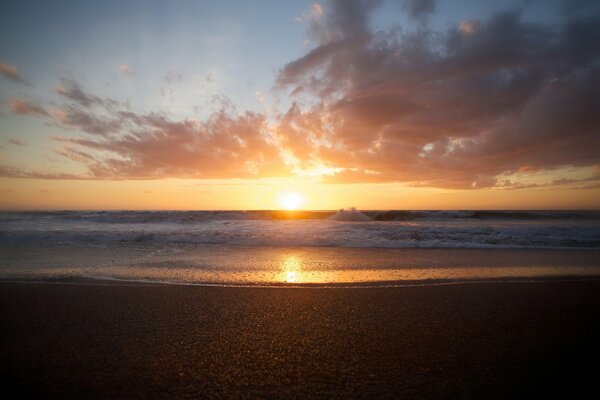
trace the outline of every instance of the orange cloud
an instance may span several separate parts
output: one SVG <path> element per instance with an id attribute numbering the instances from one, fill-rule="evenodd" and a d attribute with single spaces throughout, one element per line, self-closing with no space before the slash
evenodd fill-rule
<path id="1" fill-rule="evenodd" d="M 98 140 L 79 138 L 54 138 L 67 146 L 61 154 L 86 165 L 90 176 L 102 179 L 148 179 L 170 177 L 214 178 L 280 176 L 286 171 L 278 149 L 263 132 L 267 126 L 264 116 L 248 112 L 240 116 L 231 116 L 224 110 L 214 114 L 208 121 L 200 122 L 191 120 L 173 121 L 160 114 L 141 115 L 121 110 L 113 114 L 111 119 L 104 120 L 92 113 L 78 109 L 72 109 L 58 118 L 59 123 L 98 136 Z"/>
<path id="2" fill-rule="evenodd" d="M 6 63 L 0 63 L 0 73 L 6 77 L 15 81 L 22 83 L 26 83 L 25 81 L 21 76 L 19 72 L 17 67 L 14 65 Z"/>
<path id="3" fill-rule="evenodd" d="M 460 32 L 464 33 L 462 34 L 469 35 L 475 33 L 479 28 L 479 24 L 477 21 L 471 20 L 467 20 L 469 21 L 464 21 L 460 23 L 458 28 Z"/>
<path id="4" fill-rule="evenodd" d="M 42 107 L 38 105 L 18 98 L 13 97 L 9 99 L 9 106 L 12 112 L 20 115 L 41 116 L 49 116 L 48 112 Z"/>
<path id="5" fill-rule="evenodd" d="M 527 185 L 501 180 L 514 174 L 567 166 L 588 167 L 600 165 L 600 113 L 600 68 L 598 63 L 600 28 L 598 17 L 566 20 L 555 26 L 522 22 L 519 11 L 498 13 L 480 21 L 466 21 L 445 32 L 432 31 L 427 18 L 436 10 L 434 1 L 418 0 L 404 2 L 407 14 L 419 22 L 415 31 L 377 31 L 370 26 L 370 14 L 380 2 L 334 0 L 317 10 L 321 15 L 311 20 L 308 33 L 316 46 L 280 69 L 275 88 L 289 91 L 296 102 L 287 110 L 273 112 L 273 117 L 251 112 L 239 113 L 228 103 L 205 120 L 174 120 L 164 113 L 136 113 L 117 100 L 98 97 L 85 91 L 76 81 L 63 79 L 56 92 L 67 101 L 53 117 L 23 105 L 12 107 L 14 112 L 49 118 L 55 126 L 81 133 L 79 137 L 55 137 L 61 148 L 56 151 L 87 169 L 81 179 L 149 179 L 169 177 L 226 178 L 289 176 L 316 169 L 325 171 L 323 181 L 341 183 L 370 182 L 403 182 L 406 186 L 458 188 L 522 188 Z M 166 83 L 180 83 L 184 77 L 172 71 L 164 79 Z M 9 176 L 28 175 L 5 167 L 0 173 Z M 556 185 L 574 183 L 557 180 Z"/>
<path id="6" fill-rule="evenodd" d="M 340 171 L 326 179 L 343 182 L 398 181 L 417 186 L 476 188 L 496 186 L 499 174 L 516 171 L 526 164 L 530 170 L 566 166 L 588 166 L 598 164 L 600 155 L 596 149 L 600 147 L 600 115 L 595 111 L 600 105 L 600 93 L 592 89 L 600 85 L 597 44 L 600 40 L 600 21 L 596 19 L 565 21 L 562 29 L 522 22 L 518 12 L 498 13 L 481 22 L 468 21 L 441 35 L 428 29 L 425 16 L 435 10 L 433 1 L 411 1 L 405 6 L 409 16 L 421 20 L 421 28 L 414 32 L 375 32 L 368 26 L 368 16 L 375 5 L 371 1 L 357 2 L 331 1 L 324 19 L 308 33 L 318 39 L 317 46 L 301 57 L 284 66 L 277 79 L 277 88 L 288 88 L 292 95 L 311 96 L 316 107 L 286 115 L 280 134 L 291 149 L 303 149 L 296 156 L 314 158 Z M 313 121 L 310 133 L 304 133 L 307 120 Z"/>
<path id="7" fill-rule="evenodd" d="M 120 64 L 118 68 L 121 73 L 126 76 L 129 76 L 134 74 L 134 72 L 128 64 Z"/>

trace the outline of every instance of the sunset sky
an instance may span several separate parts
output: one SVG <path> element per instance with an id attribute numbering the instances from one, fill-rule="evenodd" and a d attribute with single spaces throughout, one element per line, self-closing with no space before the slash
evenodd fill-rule
<path id="1" fill-rule="evenodd" d="M 364 0 L 310 1 L 19 1 L 0 2 L 0 209 L 279 209 L 282 198 L 292 193 L 302 198 L 302 209 L 334 209 L 353 206 L 364 209 L 600 209 L 600 1 Z"/>

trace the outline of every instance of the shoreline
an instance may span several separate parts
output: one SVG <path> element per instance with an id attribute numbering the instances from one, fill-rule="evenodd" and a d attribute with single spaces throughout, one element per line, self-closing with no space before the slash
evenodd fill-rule
<path id="1" fill-rule="evenodd" d="M 128 285 L 40 284 L 0 282 L 0 369 L 4 387 L 22 395 L 43 398 L 370 398 L 526 398 L 563 392 L 570 395 L 594 389 L 595 375 L 594 363 L 600 355 L 600 281 L 579 280 L 568 282 L 501 282 L 452 285 L 314 290 L 310 288 L 236 288 L 171 285 Z"/>
<path id="2" fill-rule="evenodd" d="M 5 284 L 73 285 L 94 286 L 115 286 L 130 287 L 141 286 L 158 287 L 162 286 L 211 288 L 270 289 L 374 289 L 449 286 L 458 285 L 484 284 L 541 283 L 600 282 L 600 275 L 565 275 L 563 276 L 541 276 L 473 279 L 433 279 L 398 281 L 350 282 L 324 283 L 300 283 L 296 284 L 282 282 L 269 284 L 257 283 L 182 282 L 168 281 L 148 280 L 93 278 L 54 279 L 22 279 L 0 278 L 0 285 Z"/>
<path id="3" fill-rule="evenodd" d="M 206 286 L 342 286 L 397 286 L 474 281 L 560 279 L 600 277 L 600 251 L 583 250 L 528 250 L 424 249 L 385 249 L 335 248 L 236 246 L 193 246 L 171 245 L 159 247 L 142 244 L 119 244 L 110 247 L 82 246 L 39 247 L 34 245 L 3 248 L 0 252 L 0 280 L 81 281 L 88 280 L 131 281 L 171 284 L 200 284 Z"/>

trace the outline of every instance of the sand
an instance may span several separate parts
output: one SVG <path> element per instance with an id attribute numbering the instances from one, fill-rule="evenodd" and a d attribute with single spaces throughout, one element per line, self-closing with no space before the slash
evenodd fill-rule
<path id="1" fill-rule="evenodd" d="M 310 289 L 200 287 L 155 285 L 0 283 L 0 354 L 3 391 L 14 390 L 22 397 L 57 398 L 447 398 L 528 398 L 565 392 L 571 397 L 588 388 L 595 390 L 600 350 L 600 281 L 577 281 L 573 282 L 487 283 L 398 288 Z"/>

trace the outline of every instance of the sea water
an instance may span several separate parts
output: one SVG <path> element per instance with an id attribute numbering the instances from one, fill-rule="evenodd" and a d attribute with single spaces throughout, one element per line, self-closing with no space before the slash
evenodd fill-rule
<path id="1" fill-rule="evenodd" d="M 195 284 L 238 285 L 372 285 L 438 283 L 477 280 L 564 278 L 600 276 L 600 211 L 360 211 L 351 209 L 333 211 L 103 211 L 0 212 L 0 279 L 67 280 L 93 279 Z"/>

